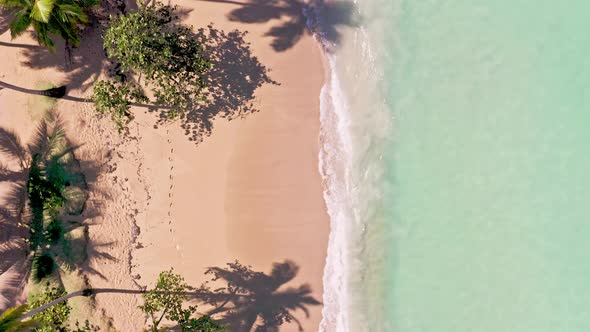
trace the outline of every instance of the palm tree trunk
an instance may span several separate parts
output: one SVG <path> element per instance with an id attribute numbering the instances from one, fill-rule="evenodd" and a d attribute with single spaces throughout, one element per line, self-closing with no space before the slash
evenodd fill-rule
<path id="1" fill-rule="evenodd" d="M 0 87 L 11 89 L 20 92 L 37 95 L 46 96 L 54 98 L 61 98 L 65 95 L 67 90 L 66 86 L 62 86 L 54 88 L 43 90 L 38 90 L 28 89 L 20 87 L 1 81 L 0 82 Z"/>
<path id="2" fill-rule="evenodd" d="M 18 43 L 14 43 L 4 42 L 0 41 L 0 46 L 9 47 L 21 48 L 32 49 L 32 50 L 37 49 L 41 49 L 41 47 L 36 45 L 22 44 Z"/>
<path id="3" fill-rule="evenodd" d="M 67 294 L 39 307 L 33 309 L 22 316 L 21 320 L 27 319 L 36 314 L 51 307 L 67 300 L 74 297 L 82 296 L 86 297 L 97 294 L 102 293 L 134 294 L 144 294 L 150 291 L 146 290 L 117 289 L 112 288 L 98 288 L 94 289 L 86 289 Z M 187 296 L 195 296 L 200 295 L 200 292 L 175 292 L 171 294 L 177 294 Z M 166 294 L 170 294 L 171 292 L 163 292 L 154 292 L 157 293 Z"/>
<path id="4" fill-rule="evenodd" d="M 0 88 L 7 88 L 16 91 L 29 94 L 52 97 L 53 98 L 58 98 L 71 101 L 78 102 L 92 103 L 94 101 L 89 98 L 83 98 L 71 96 L 66 95 L 67 90 L 67 86 L 62 86 L 45 90 L 36 90 L 24 88 L 0 81 Z M 131 106 L 143 107 L 148 108 L 169 109 L 173 109 L 174 107 L 163 105 L 156 105 L 137 103 L 130 103 Z"/>

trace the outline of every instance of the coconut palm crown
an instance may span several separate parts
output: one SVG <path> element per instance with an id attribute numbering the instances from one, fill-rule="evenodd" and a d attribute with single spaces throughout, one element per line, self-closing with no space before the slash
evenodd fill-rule
<path id="1" fill-rule="evenodd" d="M 0 0 L 0 7 L 8 9 L 12 11 L 14 15 L 10 25 L 11 36 L 13 39 L 21 35 L 31 27 L 35 33 L 38 43 L 54 52 L 55 44 L 50 34 L 58 35 L 68 43 L 77 46 L 80 41 L 79 33 L 81 25 L 89 24 L 89 20 L 87 12 L 91 7 L 99 3 L 100 0 Z"/>
<path id="2" fill-rule="evenodd" d="M 23 315 L 27 308 L 27 305 L 23 305 L 16 307 L 7 309 L 0 317 L 0 331 L 11 332 L 27 332 L 36 325 L 36 322 L 31 320 L 25 322 L 21 321 Z"/>

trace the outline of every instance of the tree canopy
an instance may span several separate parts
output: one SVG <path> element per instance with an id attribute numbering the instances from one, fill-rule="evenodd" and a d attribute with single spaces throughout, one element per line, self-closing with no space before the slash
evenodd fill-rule
<path id="1" fill-rule="evenodd" d="M 155 332 L 159 331 L 159 326 L 164 318 L 177 324 L 181 331 L 186 332 L 220 332 L 225 331 L 220 325 L 207 316 L 203 316 L 199 318 L 194 317 L 197 307 L 195 306 L 183 306 L 184 302 L 188 300 L 186 293 L 194 289 L 185 282 L 183 277 L 170 270 L 161 272 L 156 283 L 155 287 L 144 295 L 144 304 L 139 308 L 151 318 L 150 330 Z"/>
<path id="2" fill-rule="evenodd" d="M 98 327 L 93 325 L 87 320 L 82 324 L 77 320 L 72 328 L 71 323 L 70 314 L 73 308 L 65 301 L 56 304 L 33 315 L 31 320 L 24 322 L 34 326 L 33 332 L 95 332 L 100 331 Z M 32 301 L 28 305 L 29 309 L 40 307 L 53 301 L 67 294 L 62 287 L 51 286 L 48 282 L 43 291 L 33 297 Z"/>
<path id="3" fill-rule="evenodd" d="M 205 87 L 203 76 L 212 66 L 203 53 L 203 47 L 192 31 L 191 27 L 178 23 L 174 13 L 175 8 L 157 2 L 152 5 L 143 5 L 138 11 L 113 18 L 103 37 L 105 49 L 109 57 L 113 57 L 120 63 L 123 70 L 131 75 L 137 81 L 99 82 L 94 89 L 94 100 L 99 111 L 103 113 L 110 112 L 118 125 L 122 125 L 121 121 L 132 102 L 148 101 L 140 92 L 139 84 L 141 78 L 145 79 L 145 84 L 149 89 L 149 94 L 153 96 L 155 105 L 164 106 L 168 118 L 176 118 L 179 113 L 192 109 L 203 100 L 202 91 Z"/>
<path id="4" fill-rule="evenodd" d="M 15 11 L 14 17 L 10 24 L 11 38 L 16 38 L 32 27 L 39 44 L 53 51 L 55 43 L 49 36 L 51 33 L 57 35 L 76 47 L 80 41 L 80 26 L 89 23 L 88 12 L 89 9 L 101 1 L 97 0 L 0 0 L 0 6 Z"/>
<path id="5" fill-rule="evenodd" d="M 45 310 L 38 313 L 31 318 L 38 322 L 39 326 L 35 328 L 35 332 L 42 332 L 65 331 L 69 318 L 71 308 L 66 302 L 62 302 Z M 64 289 L 59 287 L 51 287 L 48 283 L 45 291 L 36 296 L 29 305 L 33 308 L 35 308 L 48 303 L 66 294 Z"/>
<path id="6" fill-rule="evenodd" d="M 7 332 L 27 332 L 36 325 L 35 321 L 31 320 L 30 321 L 22 322 L 21 319 L 23 315 L 27 308 L 27 305 L 22 305 L 17 307 L 7 309 L 0 317 L 0 331 Z"/>

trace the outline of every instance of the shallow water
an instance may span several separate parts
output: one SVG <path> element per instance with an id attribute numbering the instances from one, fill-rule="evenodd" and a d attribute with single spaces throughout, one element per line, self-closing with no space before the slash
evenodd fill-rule
<path id="1" fill-rule="evenodd" d="M 356 3 L 364 25 L 346 32 L 342 45 L 330 59 L 336 72 L 323 94 L 323 172 L 331 186 L 326 195 L 333 226 L 326 278 L 325 329 L 343 331 L 450 332 L 471 331 L 590 331 L 590 262 L 585 258 L 590 249 L 590 215 L 587 200 L 590 195 L 590 112 L 590 63 L 589 2 L 578 1 L 541 3 L 537 1 L 369 0 Z"/>

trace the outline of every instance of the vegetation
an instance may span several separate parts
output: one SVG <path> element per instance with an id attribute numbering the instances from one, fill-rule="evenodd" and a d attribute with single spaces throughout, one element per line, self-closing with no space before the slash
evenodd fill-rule
<path id="1" fill-rule="evenodd" d="M 295 277 L 299 268 L 292 262 L 275 263 L 270 274 L 254 271 L 249 267 L 236 261 L 227 264 L 227 268 L 213 267 L 205 271 L 212 276 L 211 283 L 216 283 L 215 288 L 211 288 L 207 283 L 196 289 L 187 284 L 182 277 L 171 270 L 161 272 L 153 289 L 147 291 L 103 288 L 82 290 L 66 295 L 62 288 L 48 286 L 40 296 L 35 297 L 31 304 L 31 311 L 23 317 L 31 317 L 41 325 L 39 331 L 68 331 L 66 324 L 71 309 L 65 301 L 74 296 L 89 296 L 100 293 L 143 294 L 144 304 L 139 307 L 150 319 L 148 330 L 154 332 L 171 330 L 189 332 L 217 332 L 226 331 L 226 327 L 239 331 L 276 331 L 279 326 L 287 322 L 295 322 L 302 329 L 301 324 L 293 314 L 298 308 L 308 315 L 307 306 L 321 304 L 311 294 L 311 288 L 305 284 L 295 288 L 283 286 Z M 206 315 L 198 314 L 196 306 L 186 304 L 191 299 L 207 305 L 210 309 Z M 74 332 L 93 331 L 97 328 L 87 323 L 82 327 L 77 323 Z M 55 300 L 53 306 L 45 308 L 41 306 Z"/>
<path id="2" fill-rule="evenodd" d="M 7 309 L 0 317 L 0 331 L 7 332 L 25 332 L 29 331 L 36 326 L 36 322 L 33 319 L 22 323 L 21 319 L 23 315 L 27 308 L 27 305 L 22 305 L 17 307 Z"/>
<path id="3" fill-rule="evenodd" d="M 47 309 L 31 317 L 40 325 L 34 330 L 37 332 L 42 332 L 65 331 L 67 326 L 71 308 L 66 302 L 62 302 Z M 45 290 L 33 298 L 29 305 L 33 308 L 41 306 L 50 302 L 66 294 L 64 288 L 52 287 L 47 283 Z"/>
<path id="4" fill-rule="evenodd" d="M 32 331 L 39 332 L 82 332 L 99 331 L 98 327 L 94 326 L 87 321 L 83 325 L 76 321 L 74 329 L 70 327 L 70 314 L 72 309 L 68 303 L 64 301 L 50 307 L 32 316 L 32 321 L 36 322 L 36 326 Z M 64 289 L 60 287 L 51 286 L 48 282 L 44 290 L 44 291 L 33 298 L 29 305 L 30 308 L 36 308 L 49 303 L 67 294 Z"/>
<path id="5" fill-rule="evenodd" d="M 73 159 L 72 151 L 65 137 L 65 133 L 59 120 L 54 119 L 53 121 L 43 121 L 37 131 L 37 140 L 31 149 L 32 155 L 29 168 L 27 186 L 27 192 L 31 214 L 29 245 L 34 254 L 32 265 L 33 277 L 37 282 L 52 274 L 56 266 L 55 260 L 59 259 L 62 264 L 67 264 L 69 247 L 67 233 L 81 225 L 64 224 L 60 218 L 62 214 L 81 212 L 86 198 L 84 191 L 85 183 L 82 175 L 73 171 Z"/>
<path id="6" fill-rule="evenodd" d="M 138 11 L 113 18 L 103 37 L 105 49 L 109 57 L 113 57 L 120 63 L 123 70 L 136 77 L 137 81 L 130 81 L 113 83 L 102 81 L 95 85 L 93 98 L 100 113 L 109 112 L 119 125 L 123 124 L 122 117 L 127 116 L 129 107 L 132 102 L 143 102 L 148 100 L 141 92 L 139 81 L 142 76 L 154 99 L 153 104 L 165 107 L 168 118 L 174 119 L 181 113 L 191 110 L 199 103 L 203 101 L 204 75 L 213 65 L 205 58 L 202 45 L 190 27 L 177 23 L 177 18 L 174 13 L 175 8 L 157 2 L 152 5 L 143 5 Z"/>
<path id="7" fill-rule="evenodd" d="M 114 122 L 120 130 L 125 126 L 130 118 L 129 108 L 132 102 L 148 102 L 148 99 L 143 95 L 142 91 L 138 85 L 133 84 L 126 82 L 116 82 L 101 80 L 94 85 L 93 92 L 93 99 L 97 111 L 101 114 L 109 114 Z"/>
<path id="8" fill-rule="evenodd" d="M 64 39 L 67 43 L 77 46 L 80 41 L 80 26 L 89 23 L 88 10 L 93 6 L 99 3 L 99 0 L 0 0 L 0 6 L 13 10 L 14 17 L 10 24 L 11 38 L 16 38 L 32 27 L 38 42 L 42 46 L 54 51 L 55 47 L 55 43 L 50 37 L 51 33 L 57 35 Z"/>
<path id="9" fill-rule="evenodd" d="M 157 281 L 155 288 L 144 294 L 144 305 L 140 306 L 143 312 L 151 318 L 151 324 L 149 330 L 155 332 L 160 331 L 159 326 L 164 318 L 177 324 L 181 331 L 186 332 L 194 331 L 197 332 L 208 332 L 225 331 L 220 325 L 207 316 L 197 318 L 193 317 L 196 312 L 197 307 L 193 306 L 183 307 L 183 304 L 188 298 L 186 293 L 194 289 L 186 283 L 182 277 L 171 270 L 161 272 Z"/>

